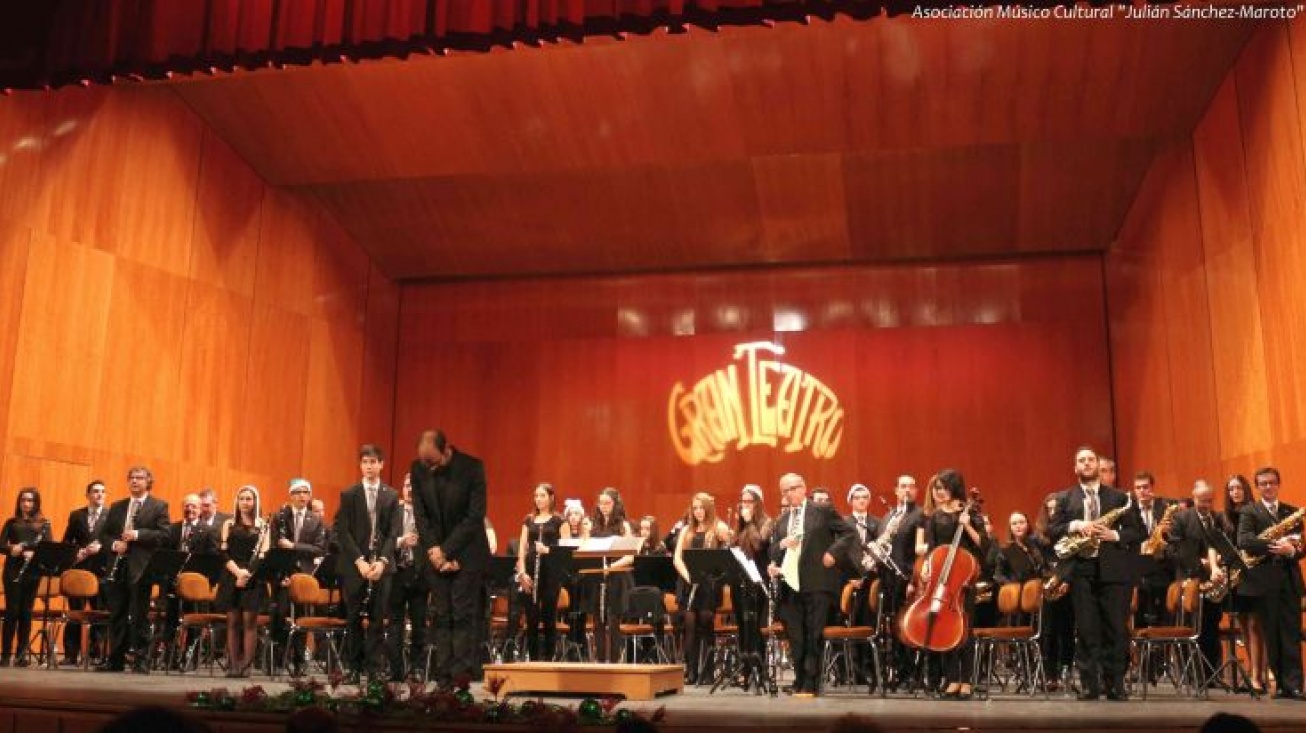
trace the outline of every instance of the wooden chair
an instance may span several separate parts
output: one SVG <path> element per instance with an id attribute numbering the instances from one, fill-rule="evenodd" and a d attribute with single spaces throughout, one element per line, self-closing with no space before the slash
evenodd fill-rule
<path id="1" fill-rule="evenodd" d="M 348 621 L 332 616 L 326 615 L 325 610 L 330 606 L 331 594 L 320 587 L 315 577 L 305 573 L 296 573 L 290 577 L 288 593 L 291 606 L 286 645 L 283 652 L 282 667 L 289 672 L 299 669 L 300 665 L 291 664 L 295 646 L 294 641 L 297 635 L 304 637 L 306 642 L 311 639 L 315 647 L 325 643 L 326 649 L 324 673 L 330 675 L 333 657 L 337 668 L 342 667 L 338 639 L 344 635 Z"/>
<path id="2" fill-rule="evenodd" d="M 1048 694 L 1040 644 L 1042 632 L 1043 610 L 1043 581 L 1037 577 L 1021 583 L 1005 583 L 998 591 L 998 613 L 1009 619 L 1022 616 L 1027 622 L 1015 625 L 975 628 L 971 633 L 976 645 L 971 674 L 971 678 L 977 697 L 986 699 L 991 693 L 997 650 L 1005 647 L 1013 662 L 1013 670 L 1031 696 L 1039 693 Z"/>
<path id="3" fill-rule="evenodd" d="M 638 661 L 638 643 L 642 638 L 651 641 L 659 663 L 669 663 L 669 658 L 658 635 L 659 630 L 664 630 L 666 623 L 666 608 L 661 589 L 655 586 L 635 586 L 627 593 L 626 610 L 618 629 L 623 645 L 620 661 L 624 662 L 628 659 L 626 651 L 631 650 L 629 660 Z"/>
<path id="4" fill-rule="evenodd" d="M 70 569 L 61 574 L 59 582 L 61 592 L 65 598 L 68 609 L 64 613 L 61 621 L 51 633 L 57 638 L 62 638 L 62 629 L 69 623 L 80 624 L 81 646 L 83 651 L 81 665 L 82 669 L 89 669 L 91 655 L 89 643 L 94 629 L 99 628 L 105 631 L 100 636 L 102 658 L 107 655 L 109 637 L 108 633 L 110 613 L 106 610 L 97 610 L 86 608 L 88 603 L 99 597 L 99 579 L 94 573 L 81 569 Z"/>
<path id="5" fill-rule="evenodd" d="M 176 638 L 173 642 L 166 669 L 171 673 L 173 655 L 179 655 L 181 662 L 179 672 L 184 673 L 192 668 L 198 670 L 202 655 L 207 662 L 210 676 L 214 676 L 216 663 L 216 650 L 221 636 L 214 631 L 220 627 L 225 629 L 226 615 L 212 611 L 216 591 L 207 577 L 200 573 L 184 572 L 178 576 L 175 586 L 180 605 L 180 615 Z M 196 632 L 188 644 L 187 639 L 192 636 L 191 632 Z"/>
<path id="6" fill-rule="evenodd" d="M 1154 626 L 1135 630 L 1130 641 L 1135 646 L 1139 663 L 1138 680 L 1142 697 L 1146 699 L 1154 651 L 1160 651 L 1177 691 L 1182 694 L 1185 689 L 1195 698 L 1207 697 L 1206 677 L 1203 673 L 1204 663 L 1198 643 L 1202 620 L 1202 601 L 1199 579 L 1191 578 L 1173 582 L 1167 590 L 1166 608 L 1174 619 L 1174 624 L 1169 626 Z"/>
<path id="7" fill-rule="evenodd" d="M 850 581 L 844 585 L 841 595 L 839 608 L 843 624 L 823 627 L 822 636 L 823 640 L 821 670 L 821 684 L 834 675 L 841 659 L 843 663 L 843 676 L 850 689 L 854 686 L 856 677 L 855 652 L 858 647 L 865 645 L 871 656 L 875 679 L 881 678 L 881 663 L 878 647 L 874 641 L 878 625 L 873 621 L 868 625 L 852 625 L 853 603 L 857 595 L 854 583 Z M 866 595 L 867 609 L 874 620 L 878 610 L 877 588 L 872 584 Z M 870 689 L 872 682 L 868 682 L 868 693 Z"/>

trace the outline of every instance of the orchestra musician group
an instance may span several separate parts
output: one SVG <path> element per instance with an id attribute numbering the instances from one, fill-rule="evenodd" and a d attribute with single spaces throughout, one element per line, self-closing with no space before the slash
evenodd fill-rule
<path id="1" fill-rule="evenodd" d="M 1140 470 L 1122 490 L 1113 463 L 1085 446 L 1073 455 L 1073 484 L 1048 495 L 1034 514 L 1017 511 L 1000 523 L 983 514 L 983 498 L 952 468 L 926 480 L 922 505 L 915 477 L 900 475 L 886 497 L 855 483 L 843 497 L 848 512 L 840 513 L 829 492 L 790 472 L 779 478 L 780 512 L 772 518 L 761 485 L 746 484 L 736 498 L 696 492 L 665 539 L 651 514 L 632 523 L 619 490 L 599 490 L 589 511 L 545 482 L 532 487 L 520 528 L 508 544 L 507 573 L 500 584 L 487 530 L 485 465 L 452 445 L 441 430 L 423 431 L 400 491 L 382 481 L 386 456 L 375 444 L 359 448 L 359 481 L 342 492 L 334 520 L 328 521 L 308 479 L 291 479 L 285 503 L 266 515 L 258 487 L 238 487 L 229 515 L 221 512 L 212 489 L 183 497 L 181 518 L 171 521 L 168 504 L 152 495 L 154 475 L 142 465 L 127 472 L 128 496 L 106 505 L 107 485 L 98 479 L 85 488 L 86 505 L 71 512 L 61 542 L 77 547 L 72 566 L 98 577 L 101 592 L 76 607 L 108 611 L 107 630 L 93 630 L 86 649 L 78 625 L 67 624 L 62 643 L 65 664 L 93 655 L 99 671 L 149 673 L 161 664 L 185 664 L 185 656 L 157 654 L 160 645 L 202 643 L 177 631 L 181 607 L 168 578 L 148 571 L 159 549 L 216 559 L 212 611 L 225 615 L 225 634 L 212 641 L 232 678 L 260 672 L 304 675 L 307 664 L 331 664 L 331 656 L 288 633 L 290 573 L 307 575 L 339 593 L 334 609 L 346 627 L 339 659 L 346 679 L 429 680 L 446 687 L 481 675 L 481 666 L 497 646 L 486 636 L 516 637 L 519 659 L 617 661 L 642 649 L 625 649 L 621 631 L 635 583 L 636 556 L 661 558 L 668 571 L 666 626 L 682 638 L 678 648 L 689 685 L 722 678 L 717 626 L 728 593 L 734 600 L 739 631 L 734 654 L 792 664 L 791 695 L 810 698 L 837 681 L 883 691 L 920 690 L 947 699 L 970 699 L 988 661 L 975 659 L 974 628 L 1031 622 L 1020 610 L 1000 618 L 994 590 L 1032 581 L 1040 588 L 1042 685 L 1073 691 L 1081 700 L 1126 700 L 1133 684 L 1155 684 L 1154 666 L 1131 656 L 1131 632 L 1171 622 L 1173 583 L 1195 579 L 1203 594 L 1199 640 L 1204 672 L 1200 683 L 1302 700 L 1302 511 L 1279 500 L 1281 474 L 1273 466 L 1227 480 L 1221 491 L 1200 480 L 1182 501 L 1158 496 L 1153 475 Z M 42 570 L 31 568 L 37 546 L 54 540 L 36 488 L 23 488 L 0 536 L 5 557 L 2 665 L 31 665 L 33 608 Z M 568 571 L 566 548 L 607 537 L 640 538 L 639 551 L 608 560 L 599 574 Z M 826 630 L 837 625 L 872 628 L 879 647 L 854 652 L 847 667 L 825 663 Z M 707 582 L 691 568 L 694 553 L 730 549 L 759 581 Z M 508 597 L 522 626 L 489 631 L 487 586 Z M 1248 666 L 1220 644 L 1222 618 L 1242 636 Z M 263 567 L 277 551 L 294 555 L 288 570 Z M 260 614 L 272 619 L 261 634 Z"/>

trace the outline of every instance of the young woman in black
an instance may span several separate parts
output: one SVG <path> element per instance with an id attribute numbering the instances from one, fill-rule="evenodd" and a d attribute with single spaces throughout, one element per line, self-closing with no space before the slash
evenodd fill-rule
<path id="1" fill-rule="evenodd" d="M 28 564 L 37 544 L 52 539 L 50 522 L 42 515 L 40 494 L 36 488 L 26 487 L 19 491 L 13 516 L 7 520 L 0 532 L 0 539 L 4 546 L 6 560 L 3 575 L 5 602 L 3 621 L 3 641 L 0 645 L 0 666 L 8 666 L 12 658 L 14 666 L 28 666 L 33 609 L 40 578 L 29 566 L 24 573 L 23 568 Z M 12 657 L 17 637 L 17 657 Z"/>

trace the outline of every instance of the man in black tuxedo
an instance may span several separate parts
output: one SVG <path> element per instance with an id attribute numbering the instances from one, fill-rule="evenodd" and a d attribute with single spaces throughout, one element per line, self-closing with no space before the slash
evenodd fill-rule
<path id="1" fill-rule="evenodd" d="M 188 494 L 181 499 L 182 518 L 169 526 L 167 540 L 162 547 L 191 555 L 217 554 L 219 547 L 218 531 L 212 531 L 200 524 L 199 520 L 200 500 L 198 494 Z M 167 598 L 165 609 L 164 639 L 170 640 L 174 638 L 178 627 L 181 609 L 180 599 L 175 595 L 174 588 L 175 578 L 167 578 L 160 581 L 160 596 Z"/>
<path id="2" fill-rule="evenodd" d="M 853 529 L 838 545 L 845 550 L 833 554 L 843 570 L 843 582 L 852 582 L 855 588 L 853 598 L 849 605 L 849 626 L 870 626 L 874 624 L 868 601 L 873 575 L 883 576 L 890 571 L 883 568 L 877 568 L 873 558 L 866 550 L 867 545 L 874 542 L 880 530 L 880 520 L 870 514 L 871 493 L 869 487 L 858 483 L 851 486 L 846 497 L 850 511 L 844 521 Z M 870 651 L 865 645 L 857 645 L 854 649 L 855 683 L 864 684 L 873 679 L 873 668 Z"/>
<path id="3" fill-rule="evenodd" d="M 326 552 L 326 532 L 320 517 L 311 510 L 312 492 L 311 484 L 307 479 L 296 477 L 289 482 L 289 502 L 279 510 L 274 518 L 272 530 L 272 543 L 275 548 L 296 551 L 296 572 L 313 575 Z M 287 642 L 289 627 L 286 620 L 289 616 L 290 603 L 289 592 L 289 578 L 285 578 L 275 590 L 273 597 L 274 605 L 278 612 L 271 614 L 271 635 L 282 650 Z M 303 637 L 299 637 L 290 656 L 292 671 L 297 675 L 302 665 Z M 280 665 L 279 658 L 275 664 Z"/>
<path id="4" fill-rule="evenodd" d="M 1253 558 L 1264 558 L 1258 565 L 1248 570 L 1241 585 L 1242 593 L 1254 599 L 1257 614 L 1261 619 L 1269 665 L 1276 682 L 1275 698 L 1302 699 L 1303 685 L 1301 649 L 1302 634 L 1300 621 L 1303 578 L 1299 562 L 1303 555 L 1301 518 L 1282 537 L 1273 541 L 1258 538 L 1262 533 L 1293 515 L 1298 509 L 1279 501 L 1281 477 L 1277 468 L 1267 466 L 1257 471 L 1254 479 L 1261 498 L 1242 507 L 1239 512 L 1238 547 Z"/>
<path id="5" fill-rule="evenodd" d="M 395 559 L 396 571 L 391 590 L 389 617 L 402 628 L 405 618 L 410 629 L 410 636 L 408 640 L 410 677 L 415 677 L 423 658 L 427 635 L 427 611 L 430 592 L 426 580 L 422 555 L 413 504 L 411 476 L 406 473 L 401 492 L 399 539 L 396 543 Z M 402 632 L 387 637 L 387 644 L 390 661 L 390 681 L 395 682 L 404 680 L 404 656 L 405 640 Z"/>
<path id="6" fill-rule="evenodd" d="M 818 504 L 808 500 L 806 483 L 801 476 L 791 473 L 780 478 L 779 489 L 788 499 L 789 506 L 776 521 L 771 540 L 771 564 L 767 570 L 772 576 L 783 575 L 780 612 L 789 639 L 795 672 L 793 695 L 808 697 L 818 694 L 820 682 L 820 664 L 822 632 L 839 593 L 841 576 L 832 549 L 852 531 L 829 504 Z M 786 559 L 786 554 L 791 551 L 798 553 L 797 557 Z M 797 578 L 792 571 L 796 564 Z"/>
<path id="7" fill-rule="evenodd" d="M 398 496 L 394 489 L 380 482 L 380 474 L 384 466 L 382 451 L 377 447 L 368 443 L 360 448 L 359 455 L 362 480 L 342 493 L 335 521 L 336 532 L 341 549 L 336 569 L 341 581 L 348 621 L 344 663 L 350 670 L 346 681 L 356 683 L 363 673 L 379 676 L 379 666 L 384 658 L 383 639 L 390 582 L 393 571 L 391 560 L 398 531 L 396 524 Z M 363 642 L 363 616 L 368 618 L 365 650 Z"/>
<path id="8" fill-rule="evenodd" d="M 1170 545 L 1177 579 L 1218 580 L 1225 575 L 1213 538 L 1218 533 L 1227 536 L 1224 513 L 1214 511 L 1214 490 L 1204 481 L 1198 480 L 1192 491 L 1193 506 L 1177 510 L 1166 532 L 1166 538 Z M 1221 604 L 1203 600 L 1202 623 L 1198 643 L 1206 665 L 1205 678 L 1221 667 L 1222 659 L 1219 630 L 1223 610 Z"/>
<path id="9" fill-rule="evenodd" d="M 220 535 L 221 526 L 233 515 L 219 511 L 215 489 L 207 487 L 199 491 L 200 505 L 199 523 L 216 536 Z"/>
<path id="10" fill-rule="evenodd" d="M 426 558 L 425 577 L 431 592 L 435 662 L 432 677 L 437 684 L 446 687 L 463 677 L 474 678 L 479 674 L 481 614 L 484 574 L 488 568 L 490 552 L 485 529 L 486 483 L 484 466 L 481 460 L 453 448 L 441 430 L 427 430 L 419 437 L 418 454 L 410 469 L 413 492 L 413 507 L 422 553 Z"/>
<path id="11" fill-rule="evenodd" d="M 152 584 L 143 582 L 143 575 L 151 554 L 168 540 L 169 512 L 167 503 L 150 495 L 154 479 L 152 472 L 144 466 L 134 466 L 127 473 L 130 496 L 111 505 L 100 536 L 101 545 L 111 549 L 106 561 L 112 569 L 115 555 L 122 555 L 116 575 L 107 581 L 105 591 L 110 613 L 110 649 L 108 658 L 98 669 L 102 671 L 123 671 L 128 651 L 135 653 L 133 671 L 142 674 L 150 674 L 148 615 Z"/>
<path id="12" fill-rule="evenodd" d="M 107 491 L 104 483 L 97 479 L 89 483 L 85 490 L 87 505 L 72 511 L 69 516 L 62 542 L 76 546 L 78 550 L 75 567 L 102 577 L 104 570 L 104 555 L 99 538 L 108 514 L 105 502 Z M 70 621 L 65 628 L 63 637 L 65 653 L 65 664 L 76 666 L 81 652 L 81 624 Z M 71 606 L 70 610 L 98 609 L 103 607 L 102 595 L 76 606 Z M 98 627 L 92 631 L 91 649 L 98 649 L 102 630 Z"/>
<path id="13" fill-rule="evenodd" d="M 917 482 L 913 476 L 904 474 L 898 477 L 894 488 L 895 504 L 881 520 L 877 540 L 892 532 L 889 540 L 890 554 L 894 564 L 904 575 L 899 575 L 892 571 L 881 573 L 883 593 L 884 613 L 887 618 L 895 618 L 899 610 L 905 603 L 916 556 L 916 529 L 923 524 L 923 511 L 917 503 Z M 892 684 L 895 688 L 900 681 L 911 679 L 914 656 L 914 652 L 901 644 L 895 635 L 891 635 L 891 663 L 896 672 Z"/>
<path id="14" fill-rule="evenodd" d="M 1168 545 L 1164 544 L 1151 555 L 1138 555 L 1140 581 L 1138 585 L 1137 609 L 1134 618 L 1135 628 L 1145 628 L 1166 623 L 1166 598 L 1169 585 L 1175 578 L 1175 570 Z M 1165 512 L 1173 502 L 1168 499 L 1156 496 L 1154 475 L 1149 472 L 1143 471 L 1135 474 L 1133 481 L 1133 504 L 1129 512 L 1135 515 L 1144 532 L 1144 540 L 1149 539 L 1157 530 L 1168 531 L 1169 527 L 1163 527 L 1162 522 Z M 1155 674 L 1160 672 L 1160 664 L 1152 666 Z"/>
<path id="15" fill-rule="evenodd" d="M 1078 637 L 1076 659 L 1082 686 L 1079 699 L 1090 700 L 1100 698 L 1104 682 L 1110 700 L 1127 700 L 1124 683 L 1129 657 L 1128 617 L 1133 587 L 1137 578 L 1137 551 L 1144 534 L 1137 514 L 1126 509 L 1112 527 L 1096 522 L 1099 517 L 1131 503 L 1130 497 L 1114 488 L 1100 483 L 1097 454 L 1087 447 L 1077 450 L 1074 469 L 1079 483 L 1058 494 L 1057 507 L 1049 523 L 1049 538 L 1054 543 L 1068 535 L 1083 535 L 1097 538 L 1100 543 L 1096 551 L 1089 551 L 1072 559 L 1073 566 L 1069 571 L 1072 601 Z"/>

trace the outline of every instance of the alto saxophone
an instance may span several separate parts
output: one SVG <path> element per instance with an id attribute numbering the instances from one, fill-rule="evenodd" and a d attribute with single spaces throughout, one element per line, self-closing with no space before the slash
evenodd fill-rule
<path id="1" fill-rule="evenodd" d="M 1063 560 L 1077 556 L 1088 556 L 1097 551 L 1102 541 L 1096 537 L 1091 537 L 1081 532 L 1076 534 L 1068 534 L 1057 541 L 1054 547 L 1057 558 Z M 1123 506 L 1107 512 L 1091 523 L 1096 526 L 1110 528 L 1132 505 L 1132 498 Z"/>
<path id="2" fill-rule="evenodd" d="M 1152 533 L 1142 544 L 1140 550 L 1140 554 L 1147 556 L 1154 556 L 1156 552 L 1164 546 L 1165 540 L 1162 529 L 1165 524 L 1170 521 L 1174 513 L 1181 506 L 1177 501 L 1167 506 L 1164 511 L 1162 518 L 1156 525 Z"/>
<path id="3" fill-rule="evenodd" d="M 1221 602 L 1230 591 L 1238 586 L 1243 576 L 1243 568 L 1234 568 L 1225 574 L 1223 579 L 1218 582 L 1213 580 L 1202 583 L 1199 587 L 1206 599 L 1212 602 Z M 1287 537 L 1294 525 L 1302 522 L 1306 515 L 1306 508 L 1302 508 L 1257 535 L 1257 540 L 1274 541 Z M 1248 569 L 1258 566 L 1271 557 L 1268 553 L 1254 556 L 1250 555 L 1243 549 L 1238 553 Z"/>

